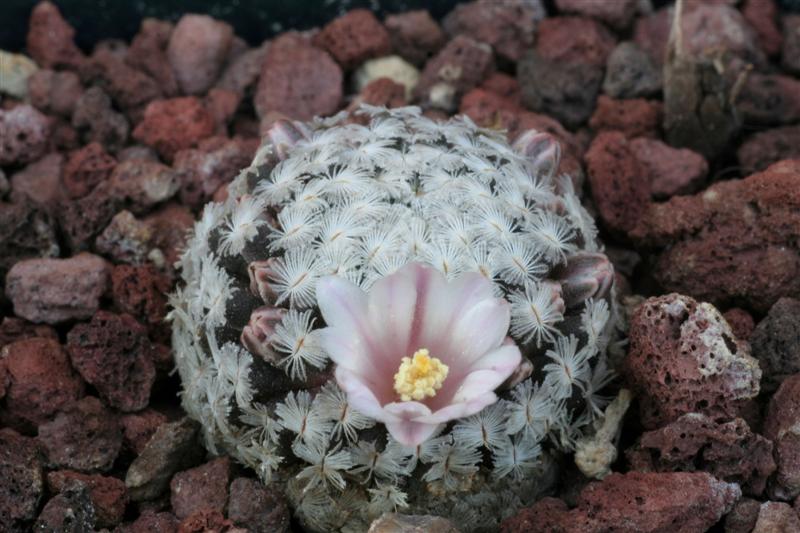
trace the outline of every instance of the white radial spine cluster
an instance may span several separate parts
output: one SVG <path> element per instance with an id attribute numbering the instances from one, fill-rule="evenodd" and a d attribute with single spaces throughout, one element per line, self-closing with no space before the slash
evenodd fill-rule
<path id="1" fill-rule="evenodd" d="M 347 123 L 344 115 L 302 126 L 308 134 L 278 163 L 264 144 L 253 162 L 231 185 L 227 202 L 206 206 L 180 261 L 185 283 L 171 299 L 176 360 L 183 382 L 183 403 L 189 415 L 201 422 L 209 450 L 230 453 L 255 470 L 264 483 L 288 479 L 288 494 L 305 526 L 322 531 L 356 530 L 381 513 L 423 504 L 409 492 L 411 475 L 429 485 L 437 509 L 450 509 L 465 530 L 472 530 L 503 507 L 523 505 L 515 490 L 541 467 L 543 447 L 566 448 L 599 416 L 608 400 L 601 392 L 613 377 L 604 353 L 614 326 L 615 312 L 605 299 L 589 299 L 577 308 L 566 309 L 549 277 L 576 253 L 599 250 L 595 226 L 573 191 L 569 177 L 551 177 L 512 149 L 501 132 L 478 128 L 465 117 L 439 123 L 421 116 L 418 108 L 365 108 L 368 124 Z M 320 277 L 335 273 L 365 288 L 411 261 L 427 262 L 452 279 L 467 271 L 480 272 L 511 305 L 511 336 L 540 355 L 535 365 L 543 379 L 524 379 L 486 410 L 441 429 L 442 433 L 412 450 L 393 441 L 379 424 L 351 408 L 335 381 L 302 387 L 330 364 L 316 337 L 316 282 Z M 238 297 L 250 292 L 239 271 L 227 265 L 251 256 L 255 245 L 261 246 L 266 289 L 256 297 L 275 296 L 259 304 L 285 308 L 270 338 L 275 361 L 265 362 L 225 335 Z M 294 385 L 272 396 L 254 376 L 266 364 Z M 487 489 L 452 498 L 477 478 L 484 479 Z M 565 315 L 574 317 L 572 329 L 565 333 Z"/>

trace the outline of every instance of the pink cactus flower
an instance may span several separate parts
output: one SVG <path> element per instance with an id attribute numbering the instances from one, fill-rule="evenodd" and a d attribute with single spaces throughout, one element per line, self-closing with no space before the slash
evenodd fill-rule
<path id="1" fill-rule="evenodd" d="M 410 262 L 398 271 L 377 281 L 367 293 L 342 277 L 328 276 L 318 280 L 317 295 L 320 310 L 328 326 L 320 331 L 322 347 L 336 364 L 335 377 L 354 409 L 385 424 L 390 434 L 399 442 L 408 446 L 415 446 L 430 438 L 441 424 L 476 413 L 498 400 L 494 392 L 519 366 L 522 357 L 518 347 L 507 339 L 510 317 L 510 305 L 505 299 L 495 297 L 492 283 L 478 273 L 467 273 L 449 283 L 440 272 L 429 266 Z"/>

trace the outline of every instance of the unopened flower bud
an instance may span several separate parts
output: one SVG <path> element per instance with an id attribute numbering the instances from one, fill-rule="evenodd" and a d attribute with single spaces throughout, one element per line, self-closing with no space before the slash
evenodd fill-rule
<path id="1" fill-rule="evenodd" d="M 248 323 L 243 329 L 240 340 L 243 346 L 254 355 L 258 355 L 271 364 L 276 365 L 281 358 L 274 350 L 271 345 L 272 339 L 274 335 L 276 327 L 282 320 L 287 311 L 285 309 L 268 306 L 264 306 L 254 310 L 251 315 Z"/>

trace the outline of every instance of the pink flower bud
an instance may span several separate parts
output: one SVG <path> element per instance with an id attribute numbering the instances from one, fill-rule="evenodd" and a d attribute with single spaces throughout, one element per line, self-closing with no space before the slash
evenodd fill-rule
<path id="1" fill-rule="evenodd" d="M 286 313 L 285 309 L 268 306 L 264 306 L 254 310 L 251 315 L 250 320 L 243 330 L 240 339 L 243 346 L 254 355 L 258 355 L 271 364 L 276 365 L 281 358 L 272 348 L 271 343 L 276 327 Z"/>

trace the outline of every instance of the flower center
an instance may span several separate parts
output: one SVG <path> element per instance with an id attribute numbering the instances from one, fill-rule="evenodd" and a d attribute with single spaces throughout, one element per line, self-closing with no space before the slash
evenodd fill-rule
<path id="1" fill-rule="evenodd" d="M 441 362 L 438 358 L 430 356 L 428 349 L 423 348 L 416 351 L 411 358 L 403 357 L 398 371 L 394 376 L 394 389 L 400 396 L 402 401 L 419 400 L 435 396 L 449 372 L 449 367 Z"/>

